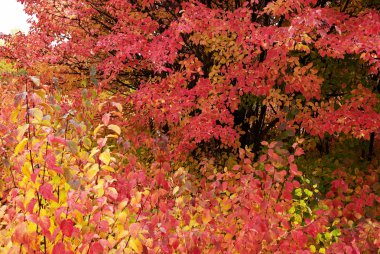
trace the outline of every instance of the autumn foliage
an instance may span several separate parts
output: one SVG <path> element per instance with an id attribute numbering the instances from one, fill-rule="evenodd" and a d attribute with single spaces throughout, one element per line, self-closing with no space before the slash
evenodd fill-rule
<path id="1" fill-rule="evenodd" d="M 74 0 L 70 1 L 35 0 L 19 0 L 32 17 L 29 34 L 1 35 L 0 61 L 0 156 L 0 253 L 314 253 L 377 253 L 380 248 L 379 197 L 380 142 L 380 12 L 376 1 L 277 0 L 233 1 Z"/>

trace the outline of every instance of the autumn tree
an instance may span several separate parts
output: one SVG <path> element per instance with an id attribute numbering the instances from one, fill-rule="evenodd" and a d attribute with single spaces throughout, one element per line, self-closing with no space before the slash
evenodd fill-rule
<path id="1" fill-rule="evenodd" d="M 365 26 L 368 20 L 378 20 L 378 12 L 364 8 L 359 14 L 349 11 L 352 4 L 348 1 L 339 3 L 304 1 L 276 2 L 262 1 L 247 3 L 240 1 L 206 1 L 202 3 L 174 1 L 153 2 L 89 1 L 71 2 L 41 1 L 25 1 L 27 13 L 35 15 L 37 19 L 29 36 L 14 37 L 9 41 L 20 44 L 23 39 L 28 53 L 12 50 L 10 56 L 31 66 L 42 61 L 50 64 L 49 69 L 58 66 L 65 75 L 74 75 L 76 81 L 88 77 L 86 82 L 97 84 L 100 79 L 100 85 L 121 92 L 138 89 L 134 98 L 145 105 L 140 110 L 146 109 L 148 113 L 143 125 L 148 126 L 149 121 L 154 123 L 154 129 L 171 133 L 191 150 L 200 142 L 213 143 L 212 149 L 219 147 L 253 146 L 254 151 L 259 151 L 261 141 L 274 134 L 274 127 L 292 120 L 292 112 L 309 108 L 306 104 L 344 104 L 344 97 L 351 96 L 351 92 L 360 83 L 375 93 L 378 85 L 376 44 L 378 45 L 378 23 Z M 267 99 L 274 97 L 288 98 L 286 103 L 273 105 Z M 316 118 L 314 113 L 308 112 L 302 115 L 303 122 L 307 122 L 306 118 Z M 194 132 L 199 125 L 207 126 L 204 133 Z M 378 129 L 374 126 L 364 134 L 367 138 Z M 331 123 L 330 134 L 336 131 L 338 123 Z M 298 131 L 309 128 L 298 121 Z M 377 119 L 376 112 L 368 112 L 373 118 Z M 355 29 L 359 23 L 363 29 Z"/>

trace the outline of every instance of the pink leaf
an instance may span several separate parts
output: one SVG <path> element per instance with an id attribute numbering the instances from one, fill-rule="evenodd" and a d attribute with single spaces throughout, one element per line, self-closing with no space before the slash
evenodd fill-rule
<path id="1" fill-rule="evenodd" d="M 290 165 L 290 172 L 292 175 L 299 176 L 303 174 L 299 171 L 298 172 L 298 168 L 296 164 L 292 163 Z"/>
<path id="2" fill-rule="evenodd" d="M 45 160 L 48 167 L 56 172 L 60 174 L 63 174 L 63 172 L 62 168 L 56 165 L 56 158 L 53 152 L 47 152 L 49 153 L 45 156 Z"/>
<path id="3" fill-rule="evenodd" d="M 56 163 L 56 158 L 54 154 L 53 154 L 50 150 L 46 156 L 45 155 L 45 160 L 47 164 L 48 167 L 54 166 Z"/>
<path id="4" fill-rule="evenodd" d="M 288 162 L 291 163 L 295 162 L 294 161 L 294 155 L 290 155 L 288 158 Z"/>
<path id="5" fill-rule="evenodd" d="M 107 138 L 100 138 L 97 140 L 98 148 L 100 149 L 104 147 L 107 141 Z"/>
<path id="6" fill-rule="evenodd" d="M 104 253 L 104 249 L 102 245 L 98 242 L 96 242 L 92 244 L 89 251 L 89 254 L 100 254 Z"/>
<path id="7" fill-rule="evenodd" d="M 107 221 L 104 220 L 100 221 L 97 225 L 99 230 L 103 232 L 108 232 L 109 230 L 109 223 Z"/>
<path id="8" fill-rule="evenodd" d="M 17 242 L 22 244 L 26 244 L 30 241 L 29 240 L 27 233 L 27 223 L 25 222 L 23 222 L 16 225 L 15 230 L 12 236 L 12 240 L 13 242 Z"/>
<path id="9" fill-rule="evenodd" d="M 50 225 L 50 221 L 49 217 L 45 216 L 43 216 L 38 219 L 38 224 L 41 228 L 42 233 L 46 236 L 49 237 L 51 236 L 51 233 L 49 229 L 51 224 Z"/>
<path id="10" fill-rule="evenodd" d="M 110 119 L 110 114 L 108 113 L 104 114 L 102 117 L 102 121 L 104 124 L 104 125 L 108 126 Z"/>
<path id="11" fill-rule="evenodd" d="M 27 211 L 30 213 L 33 213 L 34 208 L 36 203 L 37 203 L 37 199 L 35 198 L 34 198 L 28 203 L 27 207 Z"/>
<path id="12" fill-rule="evenodd" d="M 53 192 L 53 188 L 51 184 L 47 183 L 45 183 L 39 187 L 39 192 L 44 198 L 48 200 L 52 200 L 56 202 L 58 202 L 58 200 L 56 196 L 55 196 Z"/>
<path id="13" fill-rule="evenodd" d="M 39 176 L 40 168 L 36 169 L 31 175 L 31 179 L 35 184 L 38 174 Z"/>
<path id="14" fill-rule="evenodd" d="M 129 227 L 129 231 L 131 235 L 131 236 L 136 237 L 138 237 L 138 234 L 141 229 L 141 227 L 139 223 L 132 223 L 132 225 L 131 223 Z"/>
<path id="15" fill-rule="evenodd" d="M 65 254 L 65 246 L 62 242 L 58 242 L 54 247 L 52 251 L 52 253 L 57 254 Z"/>
<path id="16" fill-rule="evenodd" d="M 58 137 L 52 136 L 54 135 L 49 135 L 48 138 L 49 143 L 53 145 L 55 143 L 66 145 L 66 140 L 64 138 Z"/>
<path id="17" fill-rule="evenodd" d="M 68 219 L 67 220 L 63 220 L 60 224 L 60 228 L 62 232 L 64 235 L 69 237 L 71 236 L 73 232 L 74 224 L 72 221 L 73 220 Z"/>
<path id="18" fill-rule="evenodd" d="M 294 154 L 295 156 L 299 156 L 303 154 L 304 154 L 304 152 L 302 148 L 297 148 Z"/>

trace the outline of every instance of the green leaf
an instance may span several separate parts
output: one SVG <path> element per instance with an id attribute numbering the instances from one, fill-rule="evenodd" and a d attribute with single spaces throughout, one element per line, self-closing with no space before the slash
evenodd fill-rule
<path id="1" fill-rule="evenodd" d="M 331 232 L 333 236 L 337 237 L 341 235 L 341 234 L 340 230 L 336 229 L 335 229 Z"/>
<path id="2" fill-rule="evenodd" d="M 304 189 L 305 194 L 309 197 L 312 197 L 313 196 L 313 192 L 307 189 Z"/>
<path id="3" fill-rule="evenodd" d="M 299 197 L 303 196 L 302 195 L 302 189 L 298 188 L 296 189 L 295 190 L 295 195 Z"/>
<path id="4" fill-rule="evenodd" d="M 324 235 L 324 236 L 327 241 L 331 241 L 332 235 L 330 232 L 326 232 Z"/>

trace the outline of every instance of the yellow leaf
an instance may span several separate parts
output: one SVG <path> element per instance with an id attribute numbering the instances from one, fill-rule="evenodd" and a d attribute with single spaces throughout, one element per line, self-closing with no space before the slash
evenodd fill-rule
<path id="1" fill-rule="evenodd" d="M 90 180 L 94 178 L 99 171 L 99 165 L 96 163 L 97 164 L 93 164 L 89 169 L 87 172 L 86 176 L 87 174 L 87 176 Z"/>
<path id="2" fill-rule="evenodd" d="M 32 168 L 30 164 L 31 163 L 24 163 L 24 164 L 21 169 L 22 173 L 29 178 L 32 172 Z"/>
<path id="3" fill-rule="evenodd" d="M 110 134 L 104 137 L 108 139 L 109 138 L 113 138 L 117 139 L 119 136 L 120 135 Z"/>
<path id="4" fill-rule="evenodd" d="M 105 192 L 104 193 L 104 188 L 103 184 L 105 183 L 99 183 L 98 185 L 94 186 L 94 190 L 96 191 L 97 197 L 101 197 L 103 196 Z"/>
<path id="5" fill-rule="evenodd" d="M 92 143 L 90 139 L 87 137 L 86 136 L 83 140 L 83 144 L 85 148 L 89 149 L 90 148 Z"/>
<path id="6" fill-rule="evenodd" d="M 10 118 L 12 123 L 16 123 L 18 120 L 18 114 L 19 116 L 20 109 L 18 106 L 16 109 L 12 111 Z"/>
<path id="7" fill-rule="evenodd" d="M 31 114 L 34 118 L 36 120 L 39 122 L 41 122 L 43 117 L 43 112 L 38 108 L 33 108 L 29 109 L 30 116 Z"/>
<path id="8" fill-rule="evenodd" d="M 119 135 L 120 135 L 121 131 L 121 128 L 118 126 L 113 124 L 109 124 L 111 125 L 108 125 L 108 129 L 112 130 L 113 131 Z"/>
<path id="9" fill-rule="evenodd" d="M 123 211 L 126 206 L 128 205 L 129 201 L 124 201 L 126 200 L 122 201 L 118 204 L 118 208 L 116 208 L 120 211 Z"/>
<path id="10" fill-rule="evenodd" d="M 112 105 L 116 107 L 121 113 L 123 109 L 121 104 L 116 102 L 112 102 Z"/>
<path id="11" fill-rule="evenodd" d="M 30 80 L 34 83 L 35 86 L 37 86 L 37 88 L 41 87 L 41 83 L 40 78 L 39 78 L 35 76 L 29 76 Z"/>
<path id="12" fill-rule="evenodd" d="M 111 172 L 115 172 L 115 169 L 110 166 L 106 165 L 102 165 L 101 168 L 103 170 L 105 170 Z"/>
<path id="13" fill-rule="evenodd" d="M 225 198 L 221 201 L 220 205 L 222 212 L 228 212 L 228 211 L 232 206 L 231 202 L 227 199 L 229 198 Z"/>
<path id="14" fill-rule="evenodd" d="M 135 206 L 140 203 L 141 199 L 141 192 L 136 192 L 135 194 L 131 199 L 130 204 L 133 206 Z"/>
<path id="15" fill-rule="evenodd" d="M 104 152 L 99 155 L 99 158 L 104 164 L 109 165 L 111 158 L 109 149 L 106 149 Z"/>
<path id="16" fill-rule="evenodd" d="M 67 144 L 68 146 L 70 151 L 72 152 L 70 153 L 77 154 L 79 149 L 77 143 L 75 141 L 69 140 L 68 139 Z"/>
<path id="17" fill-rule="evenodd" d="M 37 230 L 37 224 L 33 223 L 34 222 L 29 222 L 27 226 L 27 230 L 25 231 L 29 232 L 32 232 Z"/>
<path id="18" fill-rule="evenodd" d="M 175 186 L 177 187 L 174 187 L 173 191 L 173 195 L 175 195 L 179 190 L 179 186 Z"/>
<path id="19" fill-rule="evenodd" d="M 54 113 L 54 110 L 49 104 L 45 103 L 40 103 L 40 106 L 44 107 L 45 111 L 46 109 L 47 111 L 52 113 L 53 111 Z"/>
<path id="20" fill-rule="evenodd" d="M 108 187 L 106 190 L 106 194 L 110 197 L 116 200 L 118 196 L 118 193 L 116 189 L 112 187 Z"/>
<path id="21" fill-rule="evenodd" d="M 208 224 L 212 219 L 211 215 L 209 210 L 205 210 L 207 211 L 204 211 L 202 218 L 203 225 L 204 224 Z"/>
<path id="22" fill-rule="evenodd" d="M 36 95 L 37 94 L 41 99 L 44 99 L 46 97 L 46 93 L 44 89 L 39 89 L 34 91 Z M 41 102 L 40 106 L 42 104 Z"/>
<path id="23" fill-rule="evenodd" d="M 96 137 L 96 136 L 99 131 L 99 130 L 105 125 L 101 124 L 99 125 L 95 128 L 93 132 L 93 136 Z"/>
<path id="24" fill-rule="evenodd" d="M 20 151 L 24 150 L 25 147 L 28 142 L 28 139 L 26 138 L 24 138 L 16 147 L 14 151 L 14 155 L 15 154 L 17 155 Z"/>
<path id="25" fill-rule="evenodd" d="M 101 103 L 99 103 L 98 106 L 98 111 L 101 111 L 105 103 L 103 102 Z"/>
<path id="26" fill-rule="evenodd" d="M 192 227 L 196 227 L 200 224 L 197 222 L 197 218 L 193 217 L 192 217 L 189 223 L 189 226 Z"/>
<path id="27" fill-rule="evenodd" d="M 228 233 L 224 236 L 224 240 L 226 241 L 230 241 L 232 239 L 233 235 Z"/>
<path id="28" fill-rule="evenodd" d="M 95 154 L 99 152 L 99 149 L 95 147 L 94 147 L 91 152 L 89 156 L 89 158 L 92 158 Z"/>
<path id="29" fill-rule="evenodd" d="M 126 238 L 127 234 L 128 236 L 128 231 L 124 230 L 124 229 L 123 225 L 120 225 L 119 227 L 119 231 L 120 233 L 115 236 L 117 236 L 116 239 L 122 239 Z"/>
<path id="30" fill-rule="evenodd" d="M 17 130 L 18 134 L 17 135 L 17 139 L 19 142 L 24 135 L 26 131 L 29 127 L 29 124 L 25 124 L 25 125 L 18 127 Z"/>
<path id="31" fill-rule="evenodd" d="M 139 240 L 139 239 L 131 237 L 129 244 L 132 249 L 136 252 L 138 253 L 142 253 L 143 249 L 143 247 L 140 241 Z"/>

